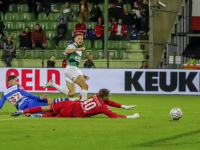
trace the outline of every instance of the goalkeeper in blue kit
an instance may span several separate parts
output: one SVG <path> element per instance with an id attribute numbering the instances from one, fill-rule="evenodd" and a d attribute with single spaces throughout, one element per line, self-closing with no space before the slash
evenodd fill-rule
<path id="1" fill-rule="evenodd" d="M 54 104 L 63 101 L 67 100 L 71 100 L 73 101 L 77 99 L 75 98 L 60 98 L 50 99 L 46 97 L 48 96 L 47 94 L 43 94 L 41 97 L 39 96 L 34 95 L 30 93 L 26 92 L 22 86 L 18 84 L 17 76 L 15 75 L 9 75 L 7 78 L 7 82 L 9 83 L 9 87 L 2 93 L 0 103 L 0 109 L 2 108 L 6 100 L 8 100 L 12 105 L 16 107 L 16 109 L 21 110 L 38 106 L 44 106 Z"/>

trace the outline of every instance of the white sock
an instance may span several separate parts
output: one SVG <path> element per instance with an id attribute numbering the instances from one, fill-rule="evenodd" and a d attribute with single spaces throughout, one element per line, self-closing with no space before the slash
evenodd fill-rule
<path id="1" fill-rule="evenodd" d="M 69 90 L 68 89 L 67 87 L 63 87 L 59 85 L 58 85 L 55 83 L 53 83 L 52 86 L 58 90 L 60 92 L 64 94 L 68 95 Z"/>
<path id="2" fill-rule="evenodd" d="M 70 101 L 74 101 L 78 99 L 76 98 L 69 98 Z"/>
<path id="3" fill-rule="evenodd" d="M 81 92 L 82 96 L 82 101 L 85 100 L 87 100 L 87 90 L 83 89 L 82 90 Z"/>

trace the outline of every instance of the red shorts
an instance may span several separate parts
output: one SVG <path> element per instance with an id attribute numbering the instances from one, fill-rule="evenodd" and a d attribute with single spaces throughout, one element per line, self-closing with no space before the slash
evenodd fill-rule
<path id="1" fill-rule="evenodd" d="M 71 117 L 72 112 L 74 107 L 74 102 L 72 101 L 64 101 L 62 102 L 61 102 L 54 104 L 51 105 L 51 110 L 53 110 L 56 114 L 57 112 L 57 116 L 54 117 Z"/>

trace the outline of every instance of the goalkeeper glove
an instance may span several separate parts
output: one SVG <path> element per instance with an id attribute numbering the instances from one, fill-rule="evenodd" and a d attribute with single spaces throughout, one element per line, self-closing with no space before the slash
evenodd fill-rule
<path id="1" fill-rule="evenodd" d="M 128 106 L 122 105 L 121 108 L 128 110 L 133 108 L 137 106 L 138 105 L 134 105 Z"/>
<path id="2" fill-rule="evenodd" d="M 131 116 L 127 116 L 126 118 L 139 118 L 139 114 L 137 113 L 135 113 L 135 114 Z"/>

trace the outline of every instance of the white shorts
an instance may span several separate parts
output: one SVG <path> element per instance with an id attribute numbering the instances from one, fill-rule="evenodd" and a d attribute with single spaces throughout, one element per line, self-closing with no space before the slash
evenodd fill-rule
<path id="1" fill-rule="evenodd" d="M 83 74 L 80 69 L 74 66 L 67 65 L 66 69 L 65 70 L 65 79 L 66 81 L 71 83 L 75 83 L 75 81 L 78 77 L 78 76 L 82 75 L 80 76 L 83 76 Z"/>

